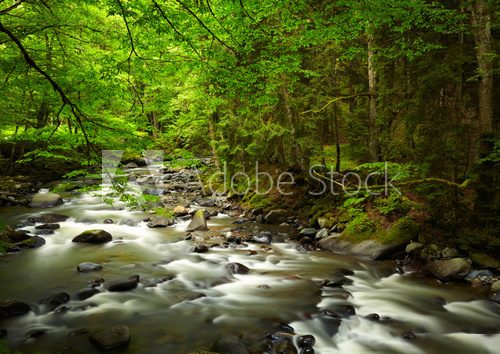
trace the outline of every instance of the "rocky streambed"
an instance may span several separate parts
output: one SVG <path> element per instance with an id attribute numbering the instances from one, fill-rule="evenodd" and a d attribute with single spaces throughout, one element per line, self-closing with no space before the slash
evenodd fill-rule
<path id="1" fill-rule="evenodd" d="M 420 260 L 424 246 L 400 250 L 407 261 L 397 264 L 393 261 L 380 261 L 340 254 L 318 248 L 318 240 L 334 237 L 335 230 L 318 230 L 300 227 L 297 219 L 279 211 L 265 213 L 261 210 L 243 212 L 222 196 L 206 197 L 196 182 L 194 170 L 144 169 L 128 166 L 149 194 L 159 196 L 161 205 L 172 207 L 173 215 L 154 215 L 129 209 L 125 203 L 116 200 L 112 206 L 104 202 L 99 193 L 61 193 L 60 198 L 53 196 L 51 208 L 15 206 L 0 209 L 1 217 L 14 228 L 6 235 L 11 242 L 10 253 L 0 256 L 0 339 L 8 349 L 29 353 L 87 353 L 107 350 L 132 353 L 180 353 L 207 352 L 222 353 L 495 353 L 500 341 L 500 306 L 489 298 L 489 290 L 476 289 L 465 281 L 446 281 L 469 276 L 474 271 L 488 271 L 472 279 L 494 279 L 494 269 L 481 269 L 458 257 L 435 257 L 436 262 L 453 262 L 435 264 L 435 277 L 413 271 L 409 263 L 417 253 Z"/>

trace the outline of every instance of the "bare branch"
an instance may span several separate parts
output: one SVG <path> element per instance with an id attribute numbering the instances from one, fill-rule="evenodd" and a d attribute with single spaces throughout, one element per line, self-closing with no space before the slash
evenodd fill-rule
<path id="1" fill-rule="evenodd" d="M 355 94 L 347 96 L 343 96 L 334 98 L 326 103 L 324 106 L 319 109 L 315 110 L 316 109 L 312 109 L 299 113 L 301 114 L 314 113 L 318 113 L 322 112 L 332 104 L 338 101 L 344 100 L 356 97 L 363 96 L 369 96 L 372 94 L 368 93 L 357 93 L 359 94 Z"/>

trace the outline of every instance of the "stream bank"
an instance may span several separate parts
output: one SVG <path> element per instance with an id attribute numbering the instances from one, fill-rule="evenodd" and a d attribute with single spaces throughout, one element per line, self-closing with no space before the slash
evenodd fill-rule
<path id="1" fill-rule="evenodd" d="M 418 353 L 425 352 L 460 351 L 493 353 L 500 338 L 497 329 L 500 324 L 499 305 L 487 299 L 487 294 L 459 282 L 442 283 L 421 273 L 398 269 L 393 261 L 376 261 L 317 249 L 314 242 L 321 230 L 303 226 L 299 217 L 276 210 L 256 209 L 245 211 L 226 196 L 207 197 L 193 182 L 194 169 L 157 169 L 153 172 L 132 166 L 128 172 L 135 174 L 152 195 L 159 194 L 148 203 L 165 206 L 175 214 L 156 215 L 129 209 L 128 204 L 116 199 L 112 205 L 102 202 L 107 190 L 92 192 L 60 192 L 64 203 L 45 209 L 19 206 L 2 209 L 3 219 L 27 231 L 28 237 L 43 237 L 46 243 L 39 248 L 3 255 L 0 262 L 1 281 L 5 285 L 1 297 L 11 303 L 2 302 L 0 323 L 8 347 L 25 352 L 92 352 L 115 345 L 130 353 L 188 353 L 198 350 L 210 350 L 225 354 L 229 348 L 239 348 L 241 353 L 290 353 L 393 352 Z M 92 243 L 73 241 L 88 230 L 101 230 Z M 158 178 L 165 181 L 162 195 L 150 183 Z M 193 214 L 202 221 L 190 226 Z M 110 334 L 113 341 L 103 342 Z"/>

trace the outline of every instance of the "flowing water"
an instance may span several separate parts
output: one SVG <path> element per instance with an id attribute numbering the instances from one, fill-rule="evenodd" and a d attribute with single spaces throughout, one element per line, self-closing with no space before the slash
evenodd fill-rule
<path id="1" fill-rule="evenodd" d="M 8 329 L 7 346 L 25 353 L 87 353 L 98 352 L 85 336 L 69 336 L 71 332 L 79 328 L 98 329 L 125 323 L 132 332 L 129 347 L 118 352 L 183 354 L 202 349 L 208 350 L 217 339 L 231 335 L 242 336 L 245 343 L 258 341 L 268 333 L 272 333 L 278 323 L 289 323 L 295 330 L 296 335 L 312 334 L 316 337 L 315 353 L 498 353 L 500 346 L 500 307 L 464 285 L 454 284 L 439 284 L 436 280 L 409 273 L 395 274 L 390 263 L 370 262 L 320 251 L 299 254 L 292 243 L 275 241 L 269 246 L 250 243 L 239 247 L 213 248 L 206 254 L 193 253 L 194 243 L 184 240 L 187 221 L 162 229 L 149 229 L 143 219 L 146 214 L 102 204 L 101 198 L 88 194 L 76 194 L 65 199 L 65 204 L 49 210 L 70 216 L 53 235 L 45 236 L 46 246 L 0 257 L 1 298 L 28 302 L 35 310 L 26 315 L 0 322 L 0 328 Z M 102 292 L 84 301 L 75 300 L 74 295 L 97 276 L 109 280 L 134 275 L 141 275 L 138 288 L 125 292 L 109 292 L 101 285 Z M 114 241 L 104 245 L 88 245 L 71 243 L 73 237 L 88 229 L 104 229 L 113 235 Z M 69 293 L 73 299 L 66 305 L 71 310 L 59 313 L 37 310 L 39 300 L 62 291 Z M 10 224 L 47 211 L 18 207 L 1 209 L 2 217 Z M 318 287 L 322 280 L 331 278 L 338 269 L 353 271 L 343 288 Z M 326 309 L 335 309 L 347 304 L 354 306 L 356 314 L 339 320 L 320 314 Z M 209 219 L 209 227 L 213 230 L 231 228 L 233 219 L 225 214 Z M 230 275 L 224 267 L 227 262 L 238 262 L 250 268 L 251 272 L 245 275 Z M 100 272 L 78 273 L 75 266 L 85 261 L 104 264 Z M 28 340 L 26 334 L 39 329 L 47 330 L 47 334 Z M 102 223 L 107 217 L 116 221 L 132 219 L 132 225 Z M 364 317 L 375 312 L 382 318 L 378 322 Z M 156 284 L 155 279 L 174 275 L 172 280 Z M 402 338 L 409 330 L 415 334 L 415 338 Z"/>

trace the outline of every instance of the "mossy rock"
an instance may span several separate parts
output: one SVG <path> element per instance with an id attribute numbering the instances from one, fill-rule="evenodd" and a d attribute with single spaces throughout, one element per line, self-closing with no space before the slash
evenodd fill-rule
<path id="1" fill-rule="evenodd" d="M 401 242 L 413 240 L 417 239 L 420 231 L 420 227 L 414 220 L 409 217 L 403 217 L 395 222 L 390 228 L 387 232 L 379 234 L 378 240 L 383 243 Z"/>
<path id="2" fill-rule="evenodd" d="M 494 269 L 499 269 L 500 267 L 500 262 L 498 261 L 492 257 L 484 253 L 474 253 L 470 255 L 470 259 L 472 260 L 473 264 L 481 268 Z"/>

